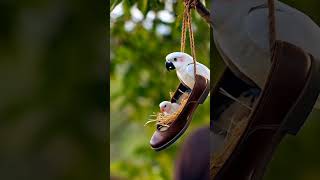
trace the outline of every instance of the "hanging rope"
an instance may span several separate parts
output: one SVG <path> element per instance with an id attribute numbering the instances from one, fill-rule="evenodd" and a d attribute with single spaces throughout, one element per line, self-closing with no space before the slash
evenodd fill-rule
<path id="1" fill-rule="evenodd" d="M 194 36 L 192 28 L 192 23 L 191 9 L 194 8 L 195 8 L 196 2 L 195 0 L 184 0 L 184 6 L 183 19 L 182 26 L 181 45 L 181 52 L 184 52 L 185 50 L 186 36 L 186 32 L 188 28 L 189 34 L 190 45 L 191 51 L 191 55 L 193 59 L 194 69 L 194 76 L 196 76 L 196 57 L 194 40 Z"/>
<path id="2" fill-rule="evenodd" d="M 268 7 L 269 13 L 268 17 L 269 25 L 269 37 L 270 53 L 272 56 L 276 41 L 276 27 L 275 10 L 275 4 L 274 0 L 268 0 Z"/>
<path id="3" fill-rule="evenodd" d="M 182 30 L 181 35 L 181 46 L 180 51 L 183 52 L 185 51 L 186 35 L 186 31 L 187 27 L 186 28 L 187 22 L 187 20 L 185 16 L 187 14 L 186 10 L 187 10 L 185 7 L 183 14 Z"/>

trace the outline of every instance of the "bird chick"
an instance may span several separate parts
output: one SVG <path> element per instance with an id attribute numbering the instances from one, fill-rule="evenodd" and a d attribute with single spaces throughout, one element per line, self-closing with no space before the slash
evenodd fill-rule
<path id="1" fill-rule="evenodd" d="M 159 104 L 160 110 L 160 111 L 166 115 L 168 115 L 172 114 L 178 110 L 180 105 L 176 103 L 172 103 L 168 101 L 164 101 Z"/>

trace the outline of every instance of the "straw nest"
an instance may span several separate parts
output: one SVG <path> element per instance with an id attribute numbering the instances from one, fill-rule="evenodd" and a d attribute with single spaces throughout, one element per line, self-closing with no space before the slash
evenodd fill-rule
<path id="1" fill-rule="evenodd" d="M 231 129 L 226 138 L 226 140 L 223 149 L 212 156 L 211 161 L 211 167 L 210 169 L 211 177 L 213 177 L 217 174 L 220 169 L 224 164 L 224 162 L 228 159 L 239 141 L 247 126 L 248 122 L 248 118 L 243 118 L 241 121 L 237 122 L 237 124 Z"/>
<path id="2" fill-rule="evenodd" d="M 167 115 L 166 115 L 163 113 L 162 112 L 154 113 L 151 115 L 150 116 L 155 118 L 149 120 L 145 125 L 150 124 L 148 123 L 156 122 L 157 126 L 158 125 L 169 127 L 172 122 L 176 120 L 176 119 L 182 111 L 186 104 L 190 95 L 191 94 L 184 93 L 179 99 L 179 107 L 177 111 L 171 114 Z M 172 94 L 170 91 L 170 96 L 172 99 Z"/>

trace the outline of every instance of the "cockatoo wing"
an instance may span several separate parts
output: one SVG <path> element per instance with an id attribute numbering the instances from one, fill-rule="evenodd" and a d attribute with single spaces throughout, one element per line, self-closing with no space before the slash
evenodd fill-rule
<path id="1" fill-rule="evenodd" d="M 320 58 L 320 53 L 319 49 L 320 45 L 320 29 L 318 25 L 313 22 L 311 18 L 299 11 L 281 2 L 276 2 L 276 23 L 277 39 L 291 43 L 305 50 L 310 53 L 314 56 Z M 268 13 L 268 8 L 258 8 L 251 11 L 247 16 L 245 20 L 246 25 L 245 25 L 247 33 L 251 41 L 256 44 L 256 46 L 267 51 L 268 51 L 269 47 Z"/>
<path id="2" fill-rule="evenodd" d="M 193 88 L 194 84 L 194 65 L 192 64 L 188 64 L 190 65 L 186 66 L 185 73 L 183 74 L 183 78 L 181 78 L 188 87 Z M 202 76 L 209 80 L 210 80 L 210 70 L 204 65 L 200 63 L 197 63 L 196 67 L 196 72 L 197 74 Z"/>
<path id="3" fill-rule="evenodd" d="M 188 64 L 186 67 L 178 71 L 177 72 L 178 77 L 181 82 L 188 87 L 192 89 L 194 84 L 194 65 L 192 64 Z M 209 80 L 210 80 L 210 70 L 204 65 L 200 63 L 197 63 L 197 68 L 196 70 L 199 75 L 203 76 Z"/>
<path id="4" fill-rule="evenodd" d="M 210 70 L 204 65 L 200 63 L 197 63 L 196 68 L 196 74 L 200 75 L 204 77 L 209 80 L 210 80 Z M 189 64 L 186 69 L 186 71 L 189 77 L 190 76 L 194 78 L 194 66 L 193 64 Z"/>

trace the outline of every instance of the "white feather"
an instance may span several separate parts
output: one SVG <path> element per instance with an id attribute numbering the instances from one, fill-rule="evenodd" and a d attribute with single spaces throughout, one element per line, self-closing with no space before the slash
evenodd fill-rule
<path id="1" fill-rule="evenodd" d="M 180 105 L 176 103 L 171 103 L 171 113 L 174 113 L 175 112 L 179 109 Z"/>
<path id="2" fill-rule="evenodd" d="M 184 67 L 178 70 L 177 71 L 177 75 L 180 81 L 184 83 L 186 85 L 191 89 L 193 88 L 195 82 L 194 79 L 194 64 L 189 64 Z M 196 69 L 196 74 L 200 75 L 204 77 L 209 80 L 210 80 L 210 71 L 206 66 L 202 64 L 197 62 Z"/>
<path id="3" fill-rule="evenodd" d="M 159 104 L 160 109 L 161 109 L 165 110 L 162 112 L 166 115 L 168 115 L 172 114 L 178 110 L 180 105 L 176 103 L 172 103 L 168 101 L 164 101 Z"/>

